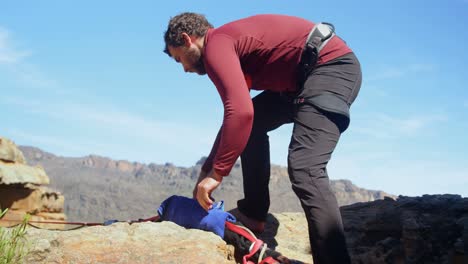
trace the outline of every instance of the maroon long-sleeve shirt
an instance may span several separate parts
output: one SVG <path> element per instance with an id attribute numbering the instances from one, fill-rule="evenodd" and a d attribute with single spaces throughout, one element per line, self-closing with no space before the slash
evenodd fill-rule
<path id="1" fill-rule="evenodd" d="M 206 71 L 209 77 L 215 85 L 221 97 L 224 107 L 224 120 L 210 154 L 204 164 L 202 169 L 207 172 L 213 168 L 215 172 L 223 176 L 227 176 L 245 147 L 251 131 L 253 120 L 253 107 L 249 89 L 262 90 L 269 90 L 277 92 L 294 92 L 297 88 L 297 72 L 300 59 L 308 35 L 315 24 L 302 18 L 280 15 L 257 15 L 229 23 L 217 28 L 208 30 L 205 40 L 203 57 Z M 317 64 L 321 64 L 351 52 L 348 46 L 340 38 L 335 35 L 320 52 Z M 251 80 L 251 88 L 246 83 L 245 76 L 249 76 Z"/>

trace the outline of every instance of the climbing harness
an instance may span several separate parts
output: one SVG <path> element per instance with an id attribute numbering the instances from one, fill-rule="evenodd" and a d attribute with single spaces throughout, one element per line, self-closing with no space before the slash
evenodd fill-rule
<path id="1" fill-rule="evenodd" d="M 298 90 L 297 95 L 300 94 L 308 77 L 316 67 L 320 52 L 325 46 L 335 35 L 335 27 L 329 23 L 323 22 L 315 25 L 309 34 L 300 61 L 298 73 Z M 304 104 L 312 105 L 327 113 L 328 117 L 334 120 L 338 127 L 340 133 L 344 132 L 348 127 L 350 122 L 350 103 L 337 96 L 336 94 L 329 92 L 322 92 L 322 93 L 307 97 L 297 96 L 291 102 L 297 107 Z"/>
<path id="2" fill-rule="evenodd" d="M 299 84 L 302 85 L 306 78 L 311 72 L 315 68 L 320 52 L 323 48 L 335 35 L 335 30 L 334 26 L 330 23 L 323 22 L 315 25 L 309 34 L 306 41 L 303 52 L 301 56 L 300 65 L 301 67 L 299 79 L 300 80 Z"/>

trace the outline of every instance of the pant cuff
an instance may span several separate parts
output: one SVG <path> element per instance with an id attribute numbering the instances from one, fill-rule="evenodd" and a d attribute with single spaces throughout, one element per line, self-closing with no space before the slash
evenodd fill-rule
<path id="1" fill-rule="evenodd" d="M 241 199 L 243 200 L 238 200 L 237 205 L 240 212 L 246 216 L 255 220 L 265 222 L 267 217 L 268 211 L 269 210 L 262 209 L 258 206 L 257 206 L 253 203 L 249 202 L 245 199 Z"/>

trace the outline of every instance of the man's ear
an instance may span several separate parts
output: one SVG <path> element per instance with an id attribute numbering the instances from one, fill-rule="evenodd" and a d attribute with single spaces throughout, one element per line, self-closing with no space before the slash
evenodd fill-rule
<path id="1" fill-rule="evenodd" d="M 190 47 L 192 42 L 192 40 L 190 36 L 186 33 L 182 33 L 182 36 L 184 40 L 184 46 L 186 47 Z"/>

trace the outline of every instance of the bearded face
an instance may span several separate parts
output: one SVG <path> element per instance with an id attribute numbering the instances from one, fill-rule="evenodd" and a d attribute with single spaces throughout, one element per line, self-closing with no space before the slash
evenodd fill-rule
<path id="1" fill-rule="evenodd" d="M 169 46 L 169 50 L 172 56 L 176 62 L 180 63 L 183 67 L 185 72 L 190 72 L 197 73 L 201 75 L 207 74 L 204 66 L 203 57 L 200 48 L 193 44 L 188 47 L 183 46 L 177 47 L 173 47 Z"/>
<path id="2" fill-rule="evenodd" d="M 199 74 L 199 75 L 203 75 L 207 73 L 206 72 L 203 60 L 200 49 L 196 47 L 191 47 L 186 51 L 187 60 L 189 63 L 189 68 L 188 68 L 190 72 L 195 72 Z"/>

